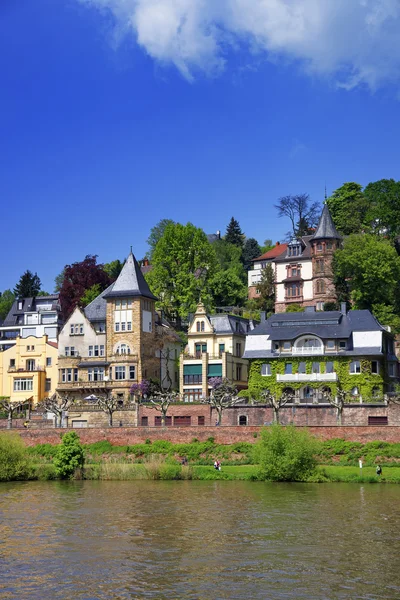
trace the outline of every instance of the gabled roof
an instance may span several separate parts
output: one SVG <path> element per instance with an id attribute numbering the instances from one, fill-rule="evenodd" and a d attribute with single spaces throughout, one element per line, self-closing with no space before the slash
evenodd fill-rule
<path id="1" fill-rule="evenodd" d="M 107 303 L 103 296 L 108 292 L 111 291 L 113 284 L 112 284 L 107 288 L 89 304 L 84 308 L 84 313 L 88 320 L 92 322 L 99 322 L 106 321 L 106 315 Z"/>
<path id="2" fill-rule="evenodd" d="M 138 263 L 135 258 L 131 251 L 117 279 L 102 297 L 106 299 L 110 298 L 125 297 L 139 296 L 148 298 L 154 300 L 158 299 L 152 294 L 146 281 L 145 280 Z"/>
<path id="3" fill-rule="evenodd" d="M 262 260 L 270 260 L 277 257 L 286 252 L 287 248 L 287 244 L 285 243 L 281 244 L 277 243 L 275 247 L 258 257 L 254 259 L 252 259 L 252 262 L 256 262 Z"/>
<path id="4" fill-rule="evenodd" d="M 341 239 L 341 237 L 338 233 L 333 222 L 329 209 L 327 204 L 324 204 L 323 210 L 321 215 L 317 229 L 315 233 L 312 238 L 313 240 L 320 239 Z"/>

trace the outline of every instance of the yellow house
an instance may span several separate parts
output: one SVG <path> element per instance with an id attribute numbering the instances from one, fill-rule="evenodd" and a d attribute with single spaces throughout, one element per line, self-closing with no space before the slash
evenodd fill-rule
<path id="1" fill-rule="evenodd" d="M 49 342 L 47 334 L 40 337 L 31 336 L 24 338 L 18 337 L 14 346 L 0 353 L 0 395 L 8 397 L 13 401 L 29 400 L 32 406 L 36 405 L 38 401 L 53 394 L 57 387 L 58 346 L 56 342 Z"/>

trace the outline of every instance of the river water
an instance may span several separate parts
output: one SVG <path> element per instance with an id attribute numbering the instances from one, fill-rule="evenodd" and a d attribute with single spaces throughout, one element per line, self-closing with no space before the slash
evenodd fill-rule
<path id="1" fill-rule="evenodd" d="M 277 484 L 254 482 L 160 482 L 144 481 L 122 482 L 39 482 L 0 484 L 0 599 L 66 599 L 70 600 L 125 599 L 263 599 L 348 599 L 355 600 L 400 599 L 400 486 L 380 484 Z"/>

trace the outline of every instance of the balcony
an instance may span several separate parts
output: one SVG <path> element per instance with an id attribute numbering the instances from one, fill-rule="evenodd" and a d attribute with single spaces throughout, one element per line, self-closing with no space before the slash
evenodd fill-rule
<path id="1" fill-rule="evenodd" d="M 294 374 L 277 374 L 277 382 L 302 382 L 306 383 L 311 382 L 337 382 L 337 373 L 313 373 L 309 374 L 305 373 L 296 373 Z"/>
<path id="2" fill-rule="evenodd" d="M 292 348 L 292 355 L 323 355 L 324 353 L 324 348 L 321 344 L 321 346 L 315 347 L 307 347 L 303 346 L 295 347 Z"/>
<path id="3" fill-rule="evenodd" d="M 9 367 L 8 369 L 8 373 L 26 373 L 39 372 L 43 372 L 46 370 L 45 367 L 40 366 L 36 366 L 33 368 L 25 368 Z"/>

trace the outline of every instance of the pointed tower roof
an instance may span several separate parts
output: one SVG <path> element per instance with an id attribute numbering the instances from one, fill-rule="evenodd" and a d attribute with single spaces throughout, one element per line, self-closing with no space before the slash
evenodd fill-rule
<path id="1" fill-rule="evenodd" d="M 334 224 L 327 204 L 325 202 L 323 209 L 316 232 L 312 237 L 311 241 L 318 239 L 341 239 L 341 237 L 337 231 Z"/>
<path id="2" fill-rule="evenodd" d="M 147 283 L 140 269 L 139 265 L 131 251 L 117 279 L 104 294 L 103 298 L 107 299 L 111 298 L 139 296 L 154 300 L 158 300 L 151 292 Z"/>

